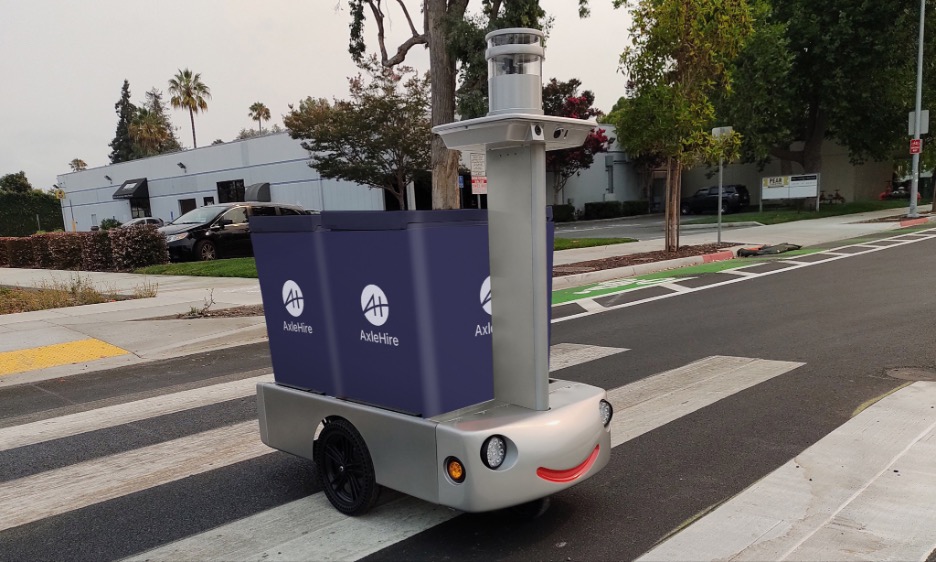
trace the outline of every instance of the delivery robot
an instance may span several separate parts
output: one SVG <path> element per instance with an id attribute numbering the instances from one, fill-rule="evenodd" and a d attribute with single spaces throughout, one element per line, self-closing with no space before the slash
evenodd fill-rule
<path id="1" fill-rule="evenodd" d="M 258 384 L 258 414 L 262 441 L 270 447 L 314 461 L 324 493 L 337 510 L 353 516 L 373 508 L 382 485 L 429 502 L 468 512 L 482 512 L 536 502 L 593 476 L 610 461 L 610 426 L 613 413 L 604 389 L 549 377 L 550 257 L 547 236 L 545 151 L 581 146 L 594 125 L 582 120 L 545 116 L 542 110 L 543 33 L 533 29 L 497 30 L 487 35 L 490 111 L 488 116 L 434 127 L 449 148 L 485 154 L 489 189 L 486 228 L 489 272 L 475 304 L 490 313 L 490 323 L 476 328 L 488 336 L 480 349 L 456 361 L 450 358 L 465 346 L 411 349 L 412 362 L 394 372 L 392 368 L 414 339 L 388 328 L 394 321 L 418 334 L 450 300 L 454 284 L 422 304 L 415 301 L 401 313 L 393 304 L 408 295 L 424 296 L 446 281 L 422 282 L 420 275 L 454 266 L 418 254 L 451 232 L 467 241 L 476 229 L 453 227 L 447 230 L 428 220 L 381 234 L 381 240 L 407 232 L 393 248 L 403 248 L 417 279 L 402 282 L 396 292 L 355 277 L 363 266 L 380 260 L 381 252 L 347 266 L 358 253 L 342 244 L 357 239 L 361 253 L 377 247 L 365 237 L 370 223 L 390 220 L 391 213 L 377 213 L 355 232 L 328 216 L 262 217 L 251 224 L 273 360 L 275 382 Z M 415 216 L 456 217 L 469 211 L 417 211 Z M 473 395 L 458 385 L 475 378 L 485 391 Z M 408 269 L 396 263 L 368 273 L 375 276 Z M 435 326 L 421 341 L 437 341 L 448 331 Z M 413 395 L 443 397 L 413 406 L 407 402 Z M 324 376 L 318 383 L 306 384 L 304 377 L 312 371 Z M 288 248 L 298 245 L 312 253 L 307 260 Z M 367 330 L 349 322 L 370 321 Z M 487 362 L 471 363 L 487 353 Z M 457 402 L 466 395 L 475 403 Z M 292 316 L 273 317 L 284 310 Z M 313 262 L 303 274 L 303 262 Z"/>

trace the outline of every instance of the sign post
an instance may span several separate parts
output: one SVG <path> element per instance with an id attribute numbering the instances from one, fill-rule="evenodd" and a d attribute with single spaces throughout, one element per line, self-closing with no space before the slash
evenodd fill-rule
<path id="1" fill-rule="evenodd" d="M 921 134 L 922 106 L 922 89 L 923 53 L 925 10 L 925 0 L 920 0 L 919 34 L 918 47 L 917 76 L 915 106 L 915 124 L 911 143 L 912 165 L 912 175 L 909 206 L 907 216 L 911 218 L 918 217 L 917 208 L 917 199 L 919 179 L 919 168 L 920 152 L 922 148 Z M 915 153 L 913 142 L 917 144 Z"/>
<path id="2" fill-rule="evenodd" d="M 722 241 L 722 218 L 723 196 L 723 169 L 724 165 L 723 156 L 720 156 L 719 167 L 719 186 L 717 206 L 718 210 L 717 227 L 717 241 L 720 245 Z M 715 139 L 719 139 L 732 133 L 733 129 L 731 126 L 712 128 L 712 134 Z"/>

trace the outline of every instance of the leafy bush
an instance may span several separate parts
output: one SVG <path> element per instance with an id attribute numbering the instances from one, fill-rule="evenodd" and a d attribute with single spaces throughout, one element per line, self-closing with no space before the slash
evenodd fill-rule
<path id="1" fill-rule="evenodd" d="M 18 237 L 16 238 L 7 238 L 7 250 L 9 258 L 9 266 L 16 268 L 32 268 L 34 263 L 32 240 L 28 237 Z"/>
<path id="2" fill-rule="evenodd" d="M 168 263 L 169 256 L 165 238 L 153 225 L 146 225 L 127 228 L 117 228 L 107 231 L 111 241 L 113 268 L 119 271 L 126 271 L 156 264 Z"/>
<path id="3" fill-rule="evenodd" d="M 10 264 L 10 253 L 8 247 L 8 241 L 13 239 L 9 237 L 0 237 L 0 267 L 8 267 Z"/>
<path id="4" fill-rule="evenodd" d="M 51 231 L 64 228 L 62 216 L 61 204 L 53 195 L 34 190 L 24 193 L 0 191 L 0 236 L 6 237 L 27 236 L 39 230 Z"/>
<path id="5" fill-rule="evenodd" d="M 622 212 L 623 216 L 631 216 L 648 214 L 649 210 L 649 205 L 647 201 L 624 201 L 622 204 Z"/>
<path id="6" fill-rule="evenodd" d="M 88 271 L 106 271 L 112 269 L 112 256 L 111 241 L 107 231 L 99 231 L 77 233 L 77 237 L 81 239 L 81 268 Z"/>
<path id="7" fill-rule="evenodd" d="M 113 218 L 107 218 L 102 220 L 100 226 L 101 230 L 109 230 L 120 227 L 122 224 L 121 222 Z"/>
<path id="8" fill-rule="evenodd" d="M 584 211 L 583 220 L 591 220 L 613 218 L 623 216 L 621 202 L 617 201 L 605 201 L 603 202 L 598 202 L 586 203 L 584 206 Z"/>
<path id="9" fill-rule="evenodd" d="M 52 256 L 53 268 L 62 270 L 76 270 L 81 268 L 82 264 L 82 253 L 83 236 L 76 233 L 52 233 L 47 235 L 49 242 L 49 248 Z"/>
<path id="10" fill-rule="evenodd" d="M 553 222 L 569 222 L 575 220 L 575 207 L 572 205 L 567 205 L 564 204 L 560 205 L 552 205 L 553 213 Z"/>
<path id="11" fill-rule="evenodd" d="M 28 237 L 32 244 L 33 266 L 36 268 L 49 269 L 54 267 L 53 258 L 50 246 L 50 234 L 38 234 Z"/>

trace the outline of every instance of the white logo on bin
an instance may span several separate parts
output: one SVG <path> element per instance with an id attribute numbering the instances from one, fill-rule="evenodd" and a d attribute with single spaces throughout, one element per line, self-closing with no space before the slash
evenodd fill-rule
<path id="1" fill-rule="evenodd" d="M 379 286 L 371 284 L 366 286 L 362 292 L 361 297 L 361 305 L 366 319 L 374 326 L 381 326 L 387 322 L 389 315 L 389 303 L 385 294 Z"/>
<path id="2" fill-rule="evenodd" d="M 282 290 L 282 298 L 287 312 L 293 317 L 298 317 L 302 314 L 304 307 L 304 298 L 300 287 L 293 280 L 287 280 L 284 284 Z"/>
<path id="3" fill-rule="evenodd" d="M 487 314 L 491 315 L 491 289 L 490 276 L 488 276 L 482 284 L 480 292 L 480 300 L 482 307 Z"/>

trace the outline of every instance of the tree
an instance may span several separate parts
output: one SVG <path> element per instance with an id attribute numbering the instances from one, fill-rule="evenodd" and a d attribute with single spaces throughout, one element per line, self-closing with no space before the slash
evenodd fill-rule
<path id="1" fill-rule="evenodd" d="M 367 77 L 360 75 L 349 79 L 350 100 L 304 99 L 284 117 L 284 123 L 292 138 L 303 139 L 302 146 L 312 153 L 311 166 L 317 169 L 322 177 L 342 179 L 385 190 L 397 198 L 401 209 L 405 208 L 405 191 L 418 172 L 428 169 L 431 161 L 430 146 L 432 136 L 428 117 L 429 101 L 429 82 L 410 68 L 401 66 L 394 69 L 381 66 L 375 56 L 362 60 L 361 67 Z"/>
<path id="2" fill-rule="evenodd" d="M 249 115 L 252 120 L 257 120 L 259 132 L 262 133 L 262 121 L 269 121 L 271 117 L 270 110 L 261 102 L 254 102 L 249 109 Z"/>
<path id="3" fill-rule="evenodd" d="M 629 103 L 624 103 L 614 115 L 620 145 L 633 155 L 663 155 L 667 160 L 666 217 L 666 250 L 677 251 L 679 244 L 679 204 L 682 169 L 704 161 L 718 161 L 719 155 L 730 161 L 733 155 L 727 153 L 741 141 L 736 133 L 717 142 L 708 131 L 715 121 L 714 96 L 718 89 L 731 89 L 731 76 L 727 69 L 740 52 L 753 29 L 751 8 L 747 0 L 726 0 L 716 3 L 706 0 L 638 0 L 632 11 L 631 44 L 621 56 L 622 68 L 628 78 Z M 613 0 L 616 7 L 626 5 L 626 0 Z"/>
<path id="4" fill-rule="evenodd" d="M 159 154 L 162 146 L 169 141 L 169 133 L 159 115 L 147 108 L 143 107 L 138 109 L 130 125 L 130 135 L 134 143 L 134 151 L 137 158 L 147 157 Z"/>
<path id="5" fill-rule="evenodd" d="M 201 80 L 200 73 L 194 73 L 187 68 L 178 72 L 169 82 L 170 102 L 173 108 L 188 110 L 192 127 L 193 141 L 193 147 L 197 148 L 196 136 L 194 122 L 194 114 L 207 110 L 207 99 L 211 98 L 210 89 Z"/>
<path id="6" fill-rule="evenodd" d="M 594 154 L 606 152 L 613 139 L 606 137 L 604 129 L 597 127 L 589 133 L 582 147 L 546 152 L 546 168 L 553 173 L 553 197 L 555 205 L 562 203 L 562 192 L 569 178 L 592 165 L 594 161 Z M 602 117 L 602 112 L 593 107 L 594 93 L 588 90 L 578 93 L 581 82 L 574 78 L 566 82 L 559 82 L 553 77 L 543 89 L 543 110 L 546 115 L 583 119 Z"/>
<path id="7" fill-rule="evenodd" d="M 81 171 L 87 169 L 87 164 L 82 159 L 76 158 L 69 162 L 69 165 L 73 172 Z"/>
<path id="8" fill-rule="evenodd" d="M 129 82 L 125 79 L 123 83 L 120 100 L 115 104 L 115 110 L 118 116 L 118 122 L 114 138 L 109 145 L 112 150 L 109 157 L 111 163 L 118 163 L 128 161 L 134 159 L 133 150 L 133 143 L 129 133 L 129 127 L 134 115 L 136 111 L 136 107 L 130 102 L 130 93 Z"/>
<path id="9" fill-rule="evenodd" d="M 831 139 L 848 149 L 852 161 L 858 163 L 869 158 L 889 159 L 896 146 L 905 150 L 907 113 L 913 109 L 919 4 L 888 0 L 869 2 L 862 0 L 832 0 L 819 4 L 805 0 L 773 0 L 758 7 L 756 31 L 734 65 L 735 85 L 732 95 L 724 97 L 719 104 L 720 114 L 744 135 L 743 153 L 746 160 L 763 163 L 772 157 L 787 163 L 798 163 L 805 172 L 822 172 L 821 148 L 824 140 Z M 932 54 L 934 42 L 929 32 L 927 50 Z"/>
<path id="10" fill-rule="evenodd" d="M 145 93 L 145 100 L 143 106 L 153 114 L 165 131 L 165 134 L 160 134 L 161 140 L 156 150 L 157 154 L 179 151 L 182 147 L 175 133 L 175 129 L 172 125 L 167 109 L 162 100 L 163 95 L 161 91 L 154 87 Z"/>
<path id="11" fill-rule="evenodd" d="M 4 191 L 18 193 L 29 193 L 33 189 L 24 172 L 20 170 L 20 172 L 8 174 L 0 177 L 0 191 Z"/>

